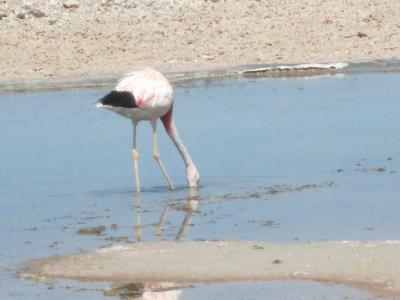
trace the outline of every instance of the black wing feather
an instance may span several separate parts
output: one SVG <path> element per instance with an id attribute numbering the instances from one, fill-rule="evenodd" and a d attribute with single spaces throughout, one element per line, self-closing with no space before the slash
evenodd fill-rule
<path id="1" fill-rule="evenodd" d="M 138 106 L 135 99 L 133 94 L 131 92 L 123 91 L 115 91 L 113 90 L 99 101 L 104 105 L 112 106 L 115 107 L 134 108 L 138 107 Z"/>

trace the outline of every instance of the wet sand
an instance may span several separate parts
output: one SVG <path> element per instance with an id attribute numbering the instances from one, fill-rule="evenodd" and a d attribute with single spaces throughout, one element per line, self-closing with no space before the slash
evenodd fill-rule
<path id="1" fill-rule="evenodd" d="M 189 70 L 209 70 L 249 64 L 280 64 L 348 61 L 355 62 L 369 60 L 399 58 L 400 39 L 398 22 L 400 9 L 400 3 L 393 1 L 314 0 L 232 1 L 171 1 L 142 0 L 133 2 L 112 0 L 102 1 L 74 1 L 7 0 L 0 2 L 0 42 L 1 46 L 0 75 L 1 81 L 8 82 L 40 80 L 48 82 L 74 79 L 84 81 L 93 78 L 120 75 L 138 66 L 149 65 L 170 72 Z"/>
<path id="2" fill-rule="evenodd" d="M 365 288 L 381 296 L 400 297 L 400 241 L 350 241 L 315 243 L 299 243 L 279 244 L 250 241 L 226 241 L 188 242 L 183 243 L 173 242 L 125 244 L 117 245 L 88 252 L 62 256 L 57 256 L 34 261 L 20 276 L 30 278 L 57 277 L 89 281 L 94 280 L 118 283 L 170 282 L 193 282 L 216 281 L 293 279 L 302 280 L 314 280 L 346 284 Z"/>

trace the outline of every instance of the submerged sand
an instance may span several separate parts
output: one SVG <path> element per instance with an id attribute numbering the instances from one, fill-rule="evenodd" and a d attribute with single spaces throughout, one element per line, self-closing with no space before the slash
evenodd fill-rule
<path id="1" fill-rule="evenodd" d="M 400 2 L 376 0 L 361 1 L 351 0 L 272 0 L 214 1 L 192 0 L 188 1 L 156 0 L 125 1 L 119 0 L 86 1 L 68 0 L 54 1 L 32 0 L 0 0 L 0 81 L 11 82 L 31 79 L 50 81 L 55 79 L 74 78 L 84 81 L 94 77 L 112 75 L 118 76 L 138 66 L 149 65 L 170 72 L 201 69 L 206 70 L 223 67 L 254 64 L 275 64 L 353 61 L 399 58 L 400 42 Z"/>
<path id="2" fill-rule="evenodd" d="M 22 277 L 58 277 L 81 280 L 101 280 L 118 283 L 173 282 L 194 282 L 213 281 L 295 279 L 302 280 L 314 280 L 346 284 L 365 288 L 380 295 L 396 298 L 400 297 L 400 241 L 370 241 L 366 242 L 352 241 L 313 243 L 290 243 L 286 244 L 264 243 L 253 241 L 212 241 L 208 242 L 172 242 L 125 244 L 112 246 L 88 252 L 62 256 L 57 256 L 33 261 L 23 272 Z"/>

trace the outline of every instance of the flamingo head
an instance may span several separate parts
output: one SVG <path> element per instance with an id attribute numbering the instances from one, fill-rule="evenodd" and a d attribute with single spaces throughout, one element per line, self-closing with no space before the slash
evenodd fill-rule
<path id="1" fill-rule="evenodd" d="M 198 187 L 199 183 L 200 176 L 198 171 L 195 165 L 189 165 L 188 167 L 187 165 L 186 171 L 187 179 L 189 187 Z"/>

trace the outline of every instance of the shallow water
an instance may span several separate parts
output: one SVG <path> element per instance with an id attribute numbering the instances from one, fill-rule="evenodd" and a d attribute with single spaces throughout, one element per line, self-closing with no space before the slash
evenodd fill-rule
<path id="1" fill-rule="evenodd" d="M 60 281 L 54 285 L 14 279 L 16 266 L 25 260 L 97 247 L 123 241 L 241 239 L 280 242 L 300 241 L 400 239 L 398 171 L 399 149 L 400 73 L 281 79 L 246 79 L 211 82 L 205 81 L 176 87 L 174 114 L 179 131 L 201 173 L 201 187 L 197 192 L 186 189 L 183 163 L 159 124 L 159 140 L 161 157 L 178 188 L 171 193 L 152 158 L 151 132 L 149 124 L 139 125 L 140 170 L 143 192 L 140 198 L 135 196 L 133 172 L 130 151 L 132 129 L 129 121 L 111 112 L 95 109 L 93 103 L 104 94 L 104 90 L 83 90 L 60 92 L 0 95 L 1 134 L 0 161 L 0 268 L 11 269 L 0 273 L 0 298 L 25 299 L 31 296 L 69 298 L 72 290 L 80 290 L 80 298 L 98 298 L 106 284 L 83 284 Z M 101 235 L 77 235 L 80 227 L 106 226 Z M 337 293 L 328 289 L 321 294 L 331 294 L 334 300 Z M 297 292 L 293 296 L 303 299 Z"/>
<path id="2" fill-rule="evenodd" d="M 261 299 L 294 299 L 301 300 L 324 299 L 336 300 L 351 299 L 364 300 L 371 299 L 371 295 L 366 292 L 342 285 L 338 285 L 295 281 L 270 281 L 266 282 L 260 281 L 245 281 L 241 282 L 216 283 L 210 284 L 202 283 L 195 286 L 191 285 L 181 286 L 174 286 L 168 283 L 161 287 L 151 286 L 132 285 L 127 287 L 120 287 L 118 292 L 122 299 L 129 299 L 128 296 L 142 296 L 142 299 L 174 299 L 187 300 L 216 299 L 252 299 L 256 300 Z"/>

